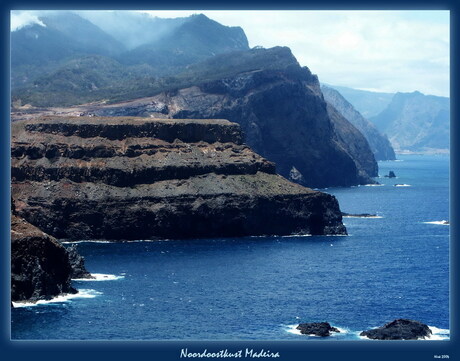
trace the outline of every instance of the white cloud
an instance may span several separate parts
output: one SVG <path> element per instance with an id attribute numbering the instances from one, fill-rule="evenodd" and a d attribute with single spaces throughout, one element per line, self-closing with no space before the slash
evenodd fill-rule
<path id="1" fill-rule="evenodd" d="M 34 12 L 26 11 L 12 11 L 11 14 L 11 31 L 14 31 L 28 25 L 37 24 L 43 26 L 45 26 L 45 24 L 39 20 L 38 16 L 33 13 Z"/>

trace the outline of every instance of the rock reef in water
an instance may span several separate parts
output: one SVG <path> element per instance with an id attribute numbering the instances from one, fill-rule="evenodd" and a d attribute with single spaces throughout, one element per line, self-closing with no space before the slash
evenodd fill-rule
<path id="1" fill-rule="evenodd" d="M 394 172 L 395 171 L 389 171 L 389 174 L 384 176 L 384 177 L 391 178 L 396 178 L 396 176 Z"/>
<path id="2" fill-rule="evenodd" d="M 318 336 L 322 337 L 326 337 L 331 336 L 331 332 L 338 333 L 341 331 L 334 327 L 333 327 L 327 322 L 320 322 L 318 323 L 303 323 L 298 325 L 297 328 L 301 333 L 301 334 Z"/>
<path id="3" fill-rule="evenodd" d="M 382 340 L 414 340 L 427 337 L 430 337 L 432 333 L 428 326 L 420 322 L 406 319 L 397 319 L 378 328 L 365 331 L 361 332 L 360 336 L 365 336 L 371 339 Z"/>
<path id="4" fill-rule="evenodd" d="M 289 181 L 275 173 L 275 165 L 255 153 L 242 142 L 243 137 L 239 125 L 223 120 L 164 120 L 140 118 L 51 117 L 12 123 L 12 190 L 16 212 L 28 221 L 54 237 L 62 239 L 101 239 L 118 240 L 242 236 L 252 235 L 325 234 L 346 234 L 337 200 L 333 196 L 309 189 Z"/>

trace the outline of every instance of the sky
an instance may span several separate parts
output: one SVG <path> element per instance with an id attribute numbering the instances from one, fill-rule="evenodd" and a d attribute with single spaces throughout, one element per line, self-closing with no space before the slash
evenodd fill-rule
<path id="1" fill-rule="evenodd" d="M 328 84 L 381 92 L 411 92 L 417 90 L 425 94 L 449 96 L 450 52 L 450 13 L 444 10 L 426 11 L 310 11 L 306 10 L 274 11 L 195 10 L 193 11 L 148 11 L 149 15 L 167 18 L 188 16 L 192 14 L 202 13 L 221 24 L 229 26 L 241 26 L 247 35 L 250 47 L 259 45 L 267 48 L 275 46 L 288 46 L 302 66 L 306 66 L 319 77 L 320 82 Z M 12 16 L 12 29 L 28 22 L 34 22 L 33 15 L 28 12 Z"/>

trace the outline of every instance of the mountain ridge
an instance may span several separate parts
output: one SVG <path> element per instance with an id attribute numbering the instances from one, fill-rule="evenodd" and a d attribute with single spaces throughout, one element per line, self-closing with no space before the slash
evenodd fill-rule
<path id="1" fill-rule="evenodd" d="M 380 133 L 372 122 L 366 119 L 336 90 L 327 86 L 323 85 L 321 88 L 325 99 L 333 106 L 349 121 L 361 131 L 361 132 L 366 138 L 375 156 L 376 160 L 395 160 L 396 158 L 395 153 L 387 137 Z"/>

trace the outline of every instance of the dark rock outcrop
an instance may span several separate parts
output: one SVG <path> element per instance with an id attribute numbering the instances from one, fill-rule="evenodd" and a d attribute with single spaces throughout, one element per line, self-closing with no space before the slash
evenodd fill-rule
<path id="1" fill-rule="evenodd" d="M 42 299 L 49 299 L 60 294 L 67 293 L 78 293 L 71 285 L 72 269 L 66 249 L 54 238 L 44 233 L 20 217 L 13 215 L 11 219 L 11 301 L 36 301 Z"/>
<path id="2" fill-rule="evenodd" d="M 387 175 L 385 175 L 385 177 L 392 178 L 396 178 L 396 176 L 394 172 L 395 171 L 389 171 L 389 174 Z"/>
<path id="3" fill-rule="evenodd" d="M 378 174 L 378 165 L 366 139 L 359 130 L 355 127 L 337 111 L 334 107 L 327 103 L 327 111 L 334 127 L 335 132 L 341 146 L 352 159 L 358 172 L 358 178 L 359 184 L 368 184 L 377 183 L 369 177 L 376 177 Z"/>
<path id="4" fill-rule="evenodd" d="M 370 121 L 366 119 L 336 90 L 326 86 L 322 85 L 321 88 L 323 94 L 326 101 L 361 132 L 367 140 L 376 160 L 392 160 L 396 159 L 395 153 L 387 137 L 380 133 L 374 125 Z"/>
<path id="5" fill-rule="evenodd" d="M 66 249 L 67 250 L 69 262 L 71 266 L 72 271 L 71 276 L 72 279 L 94 279 L 95 277 L 91 275 L 91 273 L 87 271 L 84 261 L 84 257 L 79 254 L 78 251 L 77 246 L 74 244 Z"/>
<path id="6" fill-rule="evenodd" d="M 360 336 L 365 336 L 371 339 L 384 340 L 414 340 L 422 338 L 429 337 L 432 333 L 428 326 L 420 322 L 406 319 L 397 319 L 379 328 L 374 329 L 361 332 Z"/>
<path id="7" fill-rule="evenodd" d="M 368 218 L 373 218 L 378 216 L 376 214 L 362 213 L 358 214 L 354 214 L 350 213 L 342 212 L 342 216 L 345 217 Z"/>
<path id="8" fill-rule="evenodd" d="M 368 144 L 359 131 L 341 116 L 331 116 L 321 92 L 317 76 L 311 73 L 309 69 L 299 65 L 289 48 L 278 47 L 270 49 L 252 49 L 248 51 L 218 55 L 202 63 L 191 65 L 187 71 L 174 78 L 179 87 L 170 91 L 165 91 L 152 97 L 110 105 L 89 107 L 82 113 L 97 116 L 140 115 L 161 118 L 181 118 L 200 119 L 223 118 L 240 124 L 245 136 L 245 142 L 255 151 L 276 164 L 277 172 L 287 178 L 310 187 L 348 186 L 373 182 L 371 178 L 377 175 L 377 165 Z"/>
<path id="9" fill-rule="evenodd" d="M 298 234 L 346 234 L 337 200 L 333 196 L 312 190 L 290 182 L 275 173 L 275 165 L 256 154 L 242 142 L 242 134 L 238 125 L 224 120 L 160 120 L 141 118 L 52 117 L 29 121 L 17 121 L 12 123 L 12 190 L 16 212 L 33 224 L 55 237 L 65 239 L 146 239 Z"/>
<path id="10" fill-rule="evenodd" d="M 317 323 L 303 323 L 298 325 L 297 328 L 302 334 L 309 335 L 313 335 L 322 337 L 326 337 L 331 335 L 331 332 L 339 333 L 341 332 L 337 328 L 333 327 L 327 322 L 321 322 Z"/>

